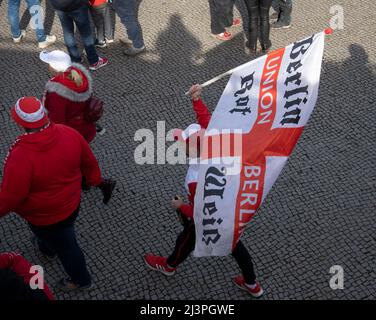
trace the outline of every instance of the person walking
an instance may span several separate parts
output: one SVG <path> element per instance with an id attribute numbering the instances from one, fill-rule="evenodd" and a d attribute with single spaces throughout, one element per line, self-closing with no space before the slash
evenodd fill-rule
<path id="1" fill-rule="evenodd" d="M 257 51 L 257 43 L 259 39 L 261 47 L 261 53 L 267 53 L 270 49 L 272 45 L 270 38 L 270 30 L 269 13 L 272 1 L 273 0 L 245 0 L 249 18 L 249 37 L 248 41 L 245 46 L 249 48 L 251 54 L 255 54 Z"/>
<path id="2" fill-rule="evenodd" d="M 33 242 L 42 253 L 51 258 L 58 256 L 68 277 L 58 281 L 58 286 L 65 291 L 80 289 L 89 289 L 92 285 L 92 278 L 87 268 L 85 258 L 76 238 L 74 225 L 80 209 L 82 176 L 86 177 L 87 184 L 100 188 L 104 197 L 111 197 L 112 191 L 107 188 L 101 177 L 101 173 L 97 160 L 85 139 L 75 130 L 67 126 L 50 122 L 41 101 L 34 97 L 21 97 L 11 109 L 11 116 L 24 133 L 18 137 L 10 149 L 4 164 L 3 177 L 0 189 L 0 218 L 11 212 L 15 212 L 27 221 L 35 237 Z"/>
<path id="3" fill-rule="evenodd" d="M 93 21 L 95 28 L 95 33 L 96 37 L 95 42 L 95 46 L 101 48 L 105 48 L 109 44 L 114 43 L 114 27 L 111 15 L 111 9 L 108 3 L 108 0 L 90 0 L 90 10 Z"/>
<path id="4" fill-rule="evenodd" d="M 283 28 L 284 29 L 288 28 L 291 26 L 292 4 L 292 0 L 273 0 L 272 5 L 273 8 L 275 12 L 274 18 L 275 16 L 276 20 L 271 26 L 272 28 L 279 29 Z"/>
<path id="5" fill-rule="evenodd" d="M 89 64 L 89 69 L 93 71 L 100 69 L 108 64 L 108 59 L 104 57 L 99 57 L 96 51 L 94 38 L 90 24 L 89 11 L 89 4 L 88 0 L 49 0 L 52 6 L 56 11 L 61 23 L 63 31 L 65 44 L 68 50 L 70 56 L 73 62 L 78 63 L 82 63 L 82 57 L 78 49 L 75 38 L 74 31 L 76 26 L 79 32 L 85 48 L 86 54 Z"/>
<path id="6" fill-rule="evenodd" d="M 190 164 L 185 181 L 185 187 L 187 191 L 189 202 L 185 204 L 181 197 L 177 196 L 172 200 L 172 206 L 178 213 L 179 219 L 183 225 L 183 230 L 177 238 L 174 250 L 168 257 L 164 257 L 151 254 L 145 254 L 144 259 L 147 266 L 151 269 L 162 273 L 167 276 L 171 276 L 175 274 L 177 268 L 190 254 L 194 250 L 195 244 L 194 202 L 198 179 L 199 165 L 197 157 L 200 157 L 200 142 L 209 123 L 211 118 L 211 114 L 201 99 L 202 86 L 195 85 L 190 88 L 189 92 L 192 98 L 193 108 L 196 114 L 198 124 L 192 124 L 185 131 L 179 130 L 174 134 L 181 142 L 185 143 L 186 147 L 187 155 L 190 159 Z M 259 297 L 263 294 L 263 290 L 260 285 L 256 280 L 252 259 L 243 243 L 239 240 L 232 253 L 243 274 L 238 276 L 233 279 L 234 284 L 254 297 Z"/>
<path id="7" fill-rule="evenodd" d="M 45 48 L 56 42 L 56 36 L 52 35 L 46 35 L 43 25 L 42 16 L 42 8 L 40 5 L 40 0 L 26 0 L 26 1 L 31 18 L 31 22 L 34 29 L 35 28 L 36 37 L 38 42 L 38 46 L 41 50 Z M 20 30 L 20 23 L 19 12 L 20 8 L 21 0 L 8 0 L 8 19 L 10 27 L 11 33 L 12 38 L 14 43 L 19 43 L 25 38 L 26 34 L 26 30 Z"/>
<path id="8" fill-rule="evenodd" d="M 44 107 L 48 110 L 50 120 L 55 123 L 67 125 L 77 130 L 85 139 L 90 144 L 96 135 L 96 128 L 95 123 L 86 121 L 84 117 L 85 110 L 93 94 L 93 81 L 90 72 L 83 66 L 77 63 L 72 63 L 70 56 L 64 52 L 59 50 L 55 50 L 50 52 L 44 51 L 40 53 L 40 60 L 48 64 L 49 71 L 52 75 L 51 79 L 46 84 L 43 99 Z"/>
<path id="9" fill-rule="evenodd" d="M 211 32 L 213 37 L 219 40 L 223 41 L 227 41 L 232 39 L 233 37 L 232 33 L 226 29 L 233 27 L 237 27 L 241 25 L 241 19 L 234 19 L 233 12 L 235 0 L 210 0 L 211 10 Z"/>
<path id="10" fill-rule="evenodd" d="M 145 51 L 146 49 L 143 37 L 143 34 L 141 26 L 138 20 L 138 15 L 137 8 L 135 0 L 112 0 L 113 8 L 119 17 L 122 23 L 126 29 L 129 39 L 132 43 L 128 45 L 124 40 L 123 43 L 127 44 L 127 47 L 123 51 L 124 54 L 128 56 L 135 56 Z"/>

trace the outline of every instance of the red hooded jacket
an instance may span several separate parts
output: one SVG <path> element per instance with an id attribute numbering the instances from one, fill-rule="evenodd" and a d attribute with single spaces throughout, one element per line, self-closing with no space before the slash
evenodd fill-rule
<path id="1" fill-rule="evenodd" d="M 13 252 L 7 253 L 0 253 L 0 269 L 10 269 L 16 273 L 16 274 L 24 279 L 25 284 L 29 284 L 32 277 L 35 275 L 30 272 L 31 270 L 32 264 L 20 255 Z M 55 300 L 48 286 L 44 282 L 44 287 L 43 291 L 49 300 Z"/>
<path id="2" fill-rule="evenodd" d="M 45 108 L 48 110 L 51 121 L 58 124 L 64 124 L 77 130 L 85 139 L 89 143 L 93 140 L 96 134 L 96 130 L 95 123 L 85 121 L 83 117 L 88 101 L 92 95 L 92 79 L 89 71 L 79 64 L 73 64 L 66 72 L 59 74 L 48 81 L 45 88 L 44 103 Z M 81 85 L 77 86 L 74 81 L 70 80 L 68 76 L 73 68 L 77 72 L 81 75 L 83 81 Z"/>
<path id="3" fill-rule="evenodd" d="M 9 153 L 5 162 L 2 184 L 0 190 L 0 218 L 12 211 L 18 214 L 30 223 L 37 226 L 44 226 L 54 224 L 64 220 L 70 216 L 79 206 L 81 195 L 81 186 L 82 176 L 85 176 L 89 185 L 96 186 L 101 183 L 101 173 L 96 159 L 88 144 L 78 132 L 66 126 L 51 123 L 48 127 L 39 132 L 21 135 L 16 141 Z"/>
<path id="4" fill-rule="evenodd" d="M 198 176 L 199 164 L 191 164 L 188 169 L 185 182 L 185 187 L 187 191 L 188 195 L 188 199 L 189 203 L 188 204 L 184 204 L 180 207 L 180 211 L 186 216 L 193 219 L 194 213 L 194 199 L 196 191 L 197 183 Z M 203 129 L 207 129 L 211 118 L 211 114 L 207 107 L 200 98 L 198 101 L 192 101 L 194 112 L 195 112 L 197 121 Z"/>

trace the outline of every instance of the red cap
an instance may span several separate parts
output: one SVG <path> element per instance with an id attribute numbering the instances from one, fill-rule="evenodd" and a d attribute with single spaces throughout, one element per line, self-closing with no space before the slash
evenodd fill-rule
<path id="1" fill-rule="evenodd" d="M 11 115 L 15 122 L 25 128 L 31 129 L 35 129 L 40 128 L 47 124 L 49 120 L 46 112 L 40 100 L 35 97 L 21 97 L 11 109 Z"/>

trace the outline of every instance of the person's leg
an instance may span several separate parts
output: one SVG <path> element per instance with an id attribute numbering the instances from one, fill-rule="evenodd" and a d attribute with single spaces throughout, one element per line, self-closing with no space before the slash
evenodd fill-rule
<path id="1" fill-rule="evenodd" d="M 225 27 L 228 28 L 232 26 L 233 24 L 234 17 L 233 13 L 235 2 L 235 0 L 228 0 L 227 3 L 227 10 L 225 14 Z"/>
<path id="2" fill-rule="evenodd" d="M 253 263 L 250 255 L 248 251 L 245 247 L 243 243 L 239 241 L 236 246 L 232 253 L 232 255 L 235 259 L 238 265 L 241 270 L 246 284 L 250 285 L 254 285 L 256 282 L 256 276 L 254 270 Z"/>
<path id="3" fill-rule="evenodd" d="M 292 4 L 292 0 L 281 0 L 280 9 L 281 7 L 281 12 L 279 18 L 279 22 L 285 26 L 289 26 L 291 23 Z"/>
<path id="4" fill-rule="evenodd" d="M 114 40 L 114 31 L 112 19 L 111 14 L 111 9 L 109 4 L 102 9 L 104 9 L 103 12 L 104 30 L 104 34 L 106 41 L 110 41 Z"/>
<path id="5" fill-rule="evenodd" d="M 64 39 L 65 44 L 68 50 L 70 56 L 73 62 L 80 63 L 81 61 L 81 56 L 78 49 L 75 38 L 74 32 L 75 28 L 74 27 L 74 23 L 72 18 L 68 13 L 61 11 L 58 10 L 56 11 L 61 23 L 63 31 Z"/>
<path id="6" fill-rule="evenodd" d="M 133 42 L 133 46 L 138 49 L 144 47 L 144 41 L 142 33 L 142 29 L 137 18 L 136 8 L 136 4 L 135 0 L 129 0 L 125 1 L 121 0 L 113 0 L 113 6 L 121 21 L 127 30 L 128 38 Z"/>
<path id="7" fill-rule="evenodd" d="M 189 255 L 194 249 L 195 245 L 195 225 L 193 221 L 190 221 L 184 228 L 177 238 L 176 243 L 174 250 L 171 255 L 167 258 L 167 262 L 168 266 L 175 268 L 183 262 Z"/>
<path id="8" fill-rule="evenodd" d="M 99 58 L 95 48 L 94 42 L 94 38 L 92 32 L 90 24 L 89 14 L 89 10 L 88 6 L 83 6 L 78 9 L 70 13 L 80 33 L 81 38 L 84 45 L 88 60 L 90 65 L 93 65 L 97 63 Z"/>
<path id="9" fill-rule="evenodd" d="M 212 34 L 216 34 L 214 35 L 220 34 L 225 32 L 227 16 L 228 14 L 229 0 L 212 0 L 212 5 L 211 26 L 211 30 Z"/>
<path id="10" fill-rule="evenodd" d="M 105 42 L 105 38 L 104 19 L 104 9 L 106 8 L 100 8 L 92 7 L 91 6 L 90 11 L 93 21 L 95 28 L 95 36 L 98 43 L 103 43 Z"/>
<path id="11" fill-rule="evenodd" d="M 259 0 L 245 0 L 245 3 L 247 8 L 249 20 L 249 37 L 248 46 L 252 51 L 256 51 L 257 47 L 257 43 L 259 26 Z"/>
<path id="12" fill-rule="evenodd" d="M 18 38 L 21 36 L 21 32 L 19 22 L 19 18 L 20 0 L 8 0 L 8 19 L 10 27 L 12 38 Z"/>
<path id="13" fill-rule="evenodd" d="M 42 42 L 46 40 L 46 35 L 44 29 L 43 13 L 43 9 L 40 4 L 40 0 L 26 0 L 30 14 L 31 18 L 31 23 L 34 24 L 33 27 L 35 29 L 37 40 L 38 42 Z"/>
<path id="14" fill-rule="evenodd" d="M 84 255 L 77 242 L 74 227 L 74 219 L 69 219 L 70 221 L 61 225 L 43 228 L 43 227 L 37 229 L 39 229 L 37 233 L 39 239 L 56 253 L 62 264 L 64 269 L 73 283 L 79 286 L 89 286 L 91 283 L 91 277 L 87 269 Z M 77 211 L 72 215 L 77 215 Z"/>
<path id="15" fill-rule="evenodd" d="M 270 27 L 269 14 L 272 0 L 260 0 L 259 15 L 260 13 L 260 40 L 261 46 L 263 51 L 267 51 L 271 47 L 270 34 Z"/>

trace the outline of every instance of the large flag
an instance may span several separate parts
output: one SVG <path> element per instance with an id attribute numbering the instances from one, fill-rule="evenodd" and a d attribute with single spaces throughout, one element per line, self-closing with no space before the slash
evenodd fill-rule
<path id="1" fill-rule="evenodd" d="M 237 243 L 243 231 L 255 214 L 279 175 L 298 140 L 313 110 L 317 99 L 324 46 L 325 32 L 320 32 L 300 41 L 251 61 L 235 69 L 217 105 L 205 134 L 197 189 L 195 199 L 194 215 L 196 230 L 195 256 L 222 256 L 230 254 Z"/>

